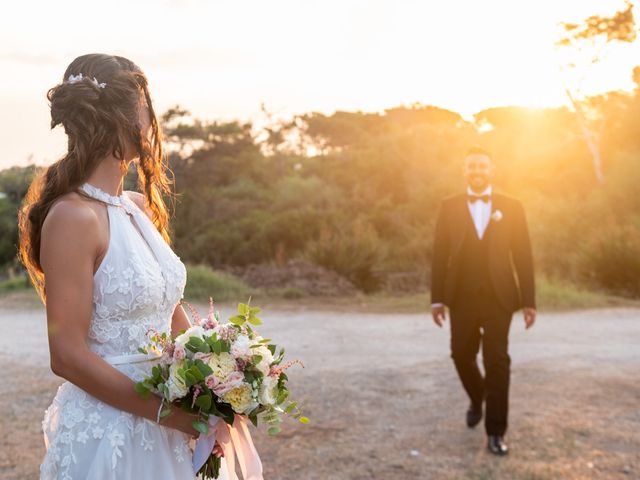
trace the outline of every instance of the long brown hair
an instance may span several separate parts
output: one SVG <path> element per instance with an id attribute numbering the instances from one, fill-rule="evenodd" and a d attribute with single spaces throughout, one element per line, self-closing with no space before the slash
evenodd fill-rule
<path id="1" fill-rule="evenodd" d="M 19 213 L 19 255 L 40 298 L 46 305 L 45 280 L 40 260 L 41 231 L 42 225 L 53 203 L 63 195 L 78 189 L 87 179 L 103 158 L 111 154 L 118 159 L 123 160 L 127 141 L 134 145 L 139 155 L 137 164 L 138 184 L 152 213 L 153 223 L 169 244 L 168 224 L 169 216 L 162 194 L 173 198 L 172 183 L 167 177 L 168 167 L 163 155 L 161 131 L 152 104 L 146 77 L 139 67 L 125 57 L 103 54 L 88 54 L 76 58 L 66 69 L 62 82 L 46 92 L 51 110 L 51 128 L 62 125 L 68 137 L 68 152 L 39 174 L 31 184 Z M 139 120 L 141 94 L 145 96 L 151 119 L 151 139 L 144 138 Z M 80 72 L 83 78 L 78 80 Z"/>

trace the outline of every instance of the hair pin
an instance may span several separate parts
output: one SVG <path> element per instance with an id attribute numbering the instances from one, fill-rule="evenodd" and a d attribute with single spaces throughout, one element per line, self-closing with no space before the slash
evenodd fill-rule
<path id="1" fill-rule="evenodd" d="M 68 80 L 69 83 L 72 84 L 82 81 L 85 78 L 90 78 L 88 77 L 84 77 L 82 73 L 78 73 L 77 75 L 72 75 L 74 74 L 69 75 Z M 89 79 L 98 87 L 101 88 L 105 88 L 107 84 L 103 82 L 103 83 L 98 82 L 96 78 L 94 76 L 93 79 Z"/>

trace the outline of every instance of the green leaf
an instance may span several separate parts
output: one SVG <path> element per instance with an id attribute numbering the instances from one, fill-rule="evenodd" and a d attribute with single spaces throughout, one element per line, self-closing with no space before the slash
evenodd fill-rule
<path id="1" fill-rule="evenodd" d="M 285 402 L 289 396 L 289 391 L 285 389 L 286 390 L 281 391 L 278 396 L 275 403 L 279 405 Z"/>
<path id="2" fill-rule="evenodd" d="M 281 431 L 280 427 L 275 426 L 268 428 L 268 434 L 271 435 L 277 435 Z"/>
<path id="3" fill-rule="evenodd" d="M 148 350 L 144 347 L 139 347 L 138 350 L 139 352 L 144 354 L 148 354 Z"/>
<path id="4" fill-rule="evenodd" d="M 211 351 L 207 343 L 201 339 L 197 337 L 190 337 L 188 341 L 185 346 L 188 349 L 193 352 L 209 353 Z"/>
<path id="5" fill-rule="evenodd" d="M 250 312 L 253 316 L 254 315 L 261 312 L 262 311 L 261 308 L 257 307 L 250 307 Z"/>
<path id="6" fill-rule="evenodd" d="M 299 418 L 299 421 L 304 424 L 309 424 L 310 422 L 310 421 L 307 417 L 303 416 Z"/>
<path id="7" fill-rule="evenodd" d="M 290 413 L 297 407 L 297 403 L 295 402 L 291 402 L 284 410 L 285 413 Z"/>
<path id="8" fill-rule="evenodd" d="M 251 384 L 256 378 L 256 373 L 248 370 L 245 370 L 244 375 L 245 382 Z"/>
<path id="9" fill-rule="evenodd" d="M 171 414 L 172 412 L 173 411 L 169 408 L 165 408 L 167 409 L 163 409 L 160 414 L 160 417 L 163 418 Z"/>
<path id="10" fill-rule="evenodd" d="M 262 320 L 257 317 L 251 316 L 248 318 L 248 322 L 255 326 L 260 325 L 263 323 Z"/>
<path id="11" fill-rule="evenodd" d="M 165 398 L 168 398 L 169 396 L 169 391 L 168 386 L 164 383 L 159 383 L 157 387 L 160 392 L 162 393 Z"/>
<path id="12" fill-rule="evenodd" d="M 186 386 L 189 387 L 190 387 L 198 382 L 197 381 L 195 377 L 189 372 L 191 371 L 187 371 L 186 373 L 185 371 L 185 378 Z"/>
<path id="13" fill-rule="evenodd" d="M 267 347 L 273 356 L 274 354 L 275 356 L 276 347 L 277 349 L 276 345 L 272 344 L 271 344 Z"/>
<path id="14" fill-rule="evenodd" d="M 196 360 L 195 361 L 195 365 L 204 377 L 211 375 L 213 371 L 209 365 L 205 364 L 202 360 L 198 359 Z"/>
<path id="15" fill-rule="evenodd" d="M 209 430 L 208 424 L 202 421 L 193 421 L 192 426 L 198 431 L 206 435 L 208 434 Z"/>
<path id="16" fill-rule="evenodd" d="M 253 355 L 253 361 L 256 365 L 262 361 L 263 357 L 264 356 L 258 355 Z"/>
<path id="17" fill-rule="evenodd" d="M 243 316 L 245 316 L 249 314 L 251 310 L 251 309 L 248 305 L 243 303 L 239 303 L 238 306 L 238 313 Z"/>
<path id="18" fill-rule="evenodd" d="M 248 417 L 254 426 L 257 427 L 258 425 L 258 417 L 257 419 L 258 410 L 256 409 L 250 413 Z"/>
<path id="19" fill-rule="evenodd" d="M 210 394 L 203 394 L 197 397 L 195 404 L 201 408 L 203 410 L 207 412 L 210 408 L 212 403 L 212 398 Z"/>
<path id="20" fill-rule="evenodd" d="M 145 386 L 144 382 L 139 382 L 134 385 L 134 387 L 136 392 L 144 398 L 148 397 L 150 393 L 150 389 Z"/>
<path id="21" fill-rule="evenodd" d="M 208 336 L 205 337 L 205 341 L 211 348 L 218 339 L 217 338 L 217 334 L 214 332 L 212 335 Z"/>
<path id="22" fill-rule="evenodd" d="M 200 370 L 196 365 L 193 365 L 188 371 L 188 373 L 194 377 L 196 381 L 194 383 L 202 381 L 205 377 L 204 376 Z"/>
<path id="23" fill-rule="evenodd" d="M 241 326 L 245 323 L 246 319 L 244 317 L 238 316 L 232 316 L 234 317 L 230 317 L 229 320 L 232 324 L 239 326 Z"/>

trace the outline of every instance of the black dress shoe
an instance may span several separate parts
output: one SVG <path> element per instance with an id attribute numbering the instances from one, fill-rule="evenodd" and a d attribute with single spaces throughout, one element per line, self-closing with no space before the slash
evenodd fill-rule
<path id="1" fill-rule="evenodd" d="M 466 421 L 468 428 L 472 428 L 479 424 L 482 419 L 483 414 L 481 406 L 477 407 L 471 405 L 467 411 L 466 416 Z"/>
<path id="2" fill-rule="evenodd" d="M 492 454 L 496 455 L 503 456 L 508 454 L 508 447 L 504 441 L 502 436 L 494 435 L 488 435 L 488 449 Z"/>
<path id="3" fill-rule="evenodd" d="M 469 409 L 467 411 L 467 427 L 472 428 L 479 424 L 482 419 L 482 405 L 479 407 L 477 407 L 473 405 L 469 405 Z"/>

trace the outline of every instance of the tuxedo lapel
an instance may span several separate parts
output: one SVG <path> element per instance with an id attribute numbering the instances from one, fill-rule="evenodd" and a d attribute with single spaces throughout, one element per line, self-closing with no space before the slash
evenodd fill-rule
<path id="1" fill-rule="evenodd" d="M 455 209 L 456 209 L 454 217 L 456 220 L 453 224 L 454 231 L 452 237 L 454 240 L 454 250 L 453 248 L 454 255 L 457 255 L 464 241 L 465 236 L 470 223 L 473 228 L 473 221 L 467 203 L 466 195 L 460 195 L 457 202 L 455 202 Z"/>
<path id="2" fill-rule="evenodd" d="M 494 218 L 495 211 L 500 211 L 504 216 L 504 209 L 502 199 L 499 194 L 494 194 L 492 197 L 492 205 L 490 217 L 485 234 L 488 236 L 488 240 L 490 244 L 493 244 L 496 236 L 495 234 L 496 232 L 497 222 Z"/>

